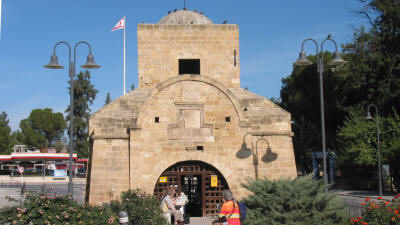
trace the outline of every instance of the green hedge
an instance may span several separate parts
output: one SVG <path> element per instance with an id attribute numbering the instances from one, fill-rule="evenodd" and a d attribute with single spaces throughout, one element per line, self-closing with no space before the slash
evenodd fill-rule
<path id="1" fill-rule="evenodd" d="M 242 201 L 247 205 L 247 216 L 244 224 L 259 225 L 263 225 L 267 224 L 272 225 L 319 225 L 323 224 L 326 225 L 349 224 L 350 219 L 348 212 L 341 199 L 334 193 L 325 194 L 322 180 L 318 181 L 313 180 L 311 176 L 292 179 L 280 179 L 275 181 L 271 181 L 266 179 L 250 180 L 248 184 L 242 185 L 252 193 Z"/>

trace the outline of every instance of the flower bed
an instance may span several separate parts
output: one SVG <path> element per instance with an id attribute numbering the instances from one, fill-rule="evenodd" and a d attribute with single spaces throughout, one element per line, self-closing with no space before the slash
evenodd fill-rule
<path id="1" fill-rule="evenodd" d="M 351 224 L 360 225 L 380 225 L 384 224 L 393 225 L 400 225 L 400 216 L 399 212 L 400 208 L 400 194 L 396 195 L 391 201 L 384 200 L 382 197 L 378 197 L 377 201 L 374 201 L 370 198 L 366 198 L 364 202 L 361 204 L 363 208 L 362 216 L 357 217 L 355 218 L 351 218 Z"/>

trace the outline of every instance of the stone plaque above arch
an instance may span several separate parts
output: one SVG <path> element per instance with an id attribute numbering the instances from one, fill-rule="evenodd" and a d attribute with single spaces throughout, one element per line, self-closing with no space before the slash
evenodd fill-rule
<path id="1" fill-rule="evenodd" d="M 204 124 L 204 103 L 175 102 L 176 110 L 176 116 L 177 120 L 175 124 L 168 125 L 168 140 L 174 142 L 214 142 L 214 137 L 213 124 Z"/>

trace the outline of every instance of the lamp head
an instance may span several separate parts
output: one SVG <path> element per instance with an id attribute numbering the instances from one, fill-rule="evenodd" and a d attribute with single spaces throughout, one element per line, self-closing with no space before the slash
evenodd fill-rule
<path id="1" fill-rule="evenodd" d="M 365 118 L 365 119 L 370 120 L 374 119 L 373 118 L 368 110 L 366 117 Z"/>
<path id="2" fill-rule="evenodd" d="M 299 57 L 294 64 L 297 65 L 302 66 L 306 65 L 310 65 L 313 63 L 307 59 L 306 54 L 304 50 L 303 50 L 299 53 Z"/>
<path id="3" fill-rule="evenodd" d="M 246 143 L 243 142 L 241 146 L 241 149 L 236 153 L 236 157 L 238 158 L 242 158 L 241 159 L 249 157 L 252 153 L 252 150 L 247 147 Z"/>
<path id="4" fill-rule="evenodd" d="M 342 65 L 348 62 L 346 62 L 346 61 L 342 59 L 340 52 L 336 50 L 334 54 L 334 59 L 328 64 L 331 65 Z"/>
<path id="5" fill-rule="evenodd" d="M 96 69 L 101 67 L 95 63 L 94 60 L 94 55 L 93 57 L 92 53 L 89 53 L 87 57 L 87 61 L 86 64 L 82 65 L 81 68 L 92 69 Z"/>
<path id="6" fill-rule="evenodd" d="M 278 155 L 276 153 L 272 152 L 272 150 L 269 145 L 266 150 L 265 154 L 261 159 L 263 162 L 268 163 L 273 161 L 277 159 Z"/>
<path id="7" fill-rule="evenodd" d="M 65 68 L 61 65 L 59 65 L 58 60 L 58 58 L 56 54 L 54 52 L 51 56 L 51 58 L 50 63 L 44 66 L 45 68 L 54 69 L 62 69 Z"/>

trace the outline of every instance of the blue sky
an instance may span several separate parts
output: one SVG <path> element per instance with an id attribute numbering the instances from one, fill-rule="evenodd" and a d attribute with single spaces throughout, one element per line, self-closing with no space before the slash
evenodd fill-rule
<path id="1" fill-rule="evenodd" d="M 102 67 L 91 71 L 92 82 L 99 93 L 91 108 L 94 113 L 104 105 L 106 93 L 110 91 L 112 100 L 122 95 L 122 46 L 123 34 L 122 30 L 110 32 L 111 28 L 124 16 L 126 16 L 127 30 L 126 56 L 127 68 L 127 90 L 129 90 L 133 81 L 137 87 L 137 49 L 136 28 L 138 23 L 156 23 L 171 10 L 183 8 L 183 0 L 113 0 L 3 0 L 2 19 L 0 46 L 0 111 L 6 111 L 10 119 L 10 125 L 13 130 L 18 129 L 19 121 L 29 116 L 32 109 L 49 107 L 58 112 L 63 112 L 69 103 L 67 70 L 50 70 L 43 67 L 49 60 L 55 43 L 62 40 L 67 41 L 72 45 L 81 40 L 91 43 L 96 63 Z M 354 28 L 368 24 L 366 20 L 351 13 L 351 9 L 358 9 L 362 5 L 356 0 L 283 0 L 278 1 L 256 0 L 186 0 L 187 9 L 202 11 L 215 23 L 222 23 L 225 19 L 240 26 L 241 86 L 267 98 L 278 97 L 282 85 L 281 80 L 292 72 L 292 64 L 296 59 L 300 50 L 301 42 L 306 38 L 313 38 L 320 42 L 330 33 L 339 44 L 351 41 Z M 88 50 L 83 44 L 77 51 L 77 67 L 85 63 Z M 67 49 L 63 46 L 56 48 L 60 64 L 67 66 Z M 315 54 L 315 47 L 309 43 L 305 49 L 308 53 Z M 326 45 L 326 50 L 333 50 L 333 46 Z"/>

